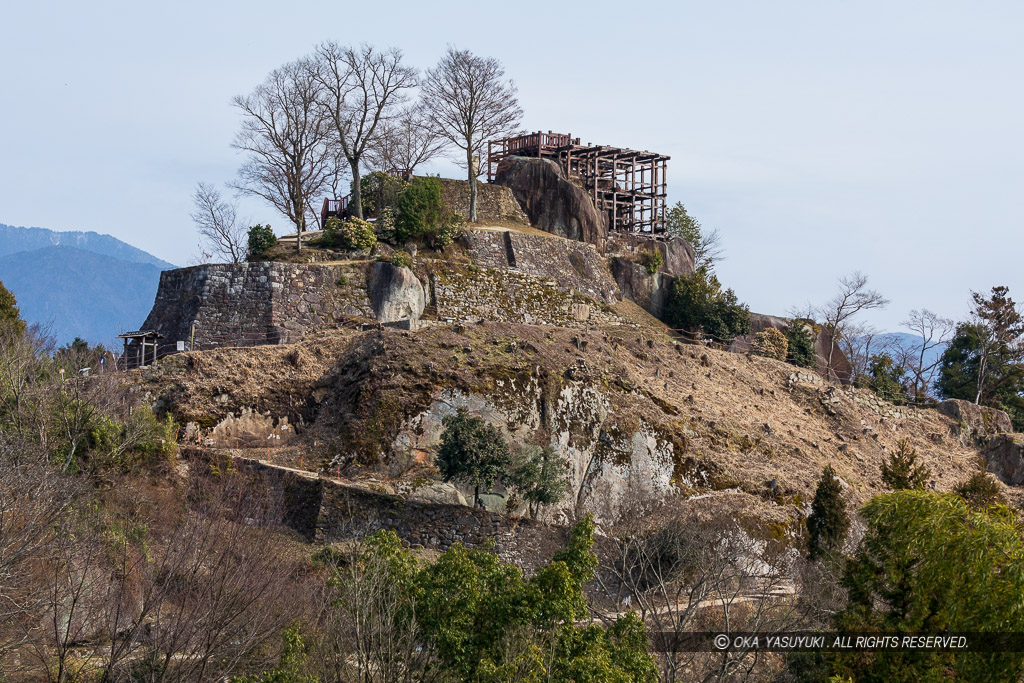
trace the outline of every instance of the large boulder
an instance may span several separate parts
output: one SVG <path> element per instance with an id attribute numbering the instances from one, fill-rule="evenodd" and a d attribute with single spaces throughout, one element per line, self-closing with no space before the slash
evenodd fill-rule
<path id="1" fill-rule="evenodd" d="M 609 259 L 609 267 L 623 297 L 627 298 L 633 301 L 656 317 L 660 317 L 665 302 L 676 278 L 665 272 L 658 272 L 650 275 L 645 267 L 628 258 L 617 256 Z"/>
<path id="2" fill-rule="evenodd" d="M 409 269 L 378 261 L 371 264 L 367 282 L 367 288 L 372 309 L 377 320 L 384 323 L 407 321 L 413 322 L 418 321 L 424 310 L 426 298 L 424 288 L 413 272 Z"/>
<path id="3" fill-rule="evenodd" d="M 1013 432 L 1012 422 L 1006 412 L 996 409 L 977 405 L 968 401 L 959 399 L 948 399 L 938 404 L 937 410 L 957 422 L 960 435 L 970 438 L 987 437 Z"/>
<path id="4" fill-rule="evenodd" d="M 592 198 L 583 188 L 569 180 L 558 163 L 549 159 L 512 156 L 502 161 L 495 178 L 496 183 L 510 188 L 534 227 L 570 239 L 586 242 L 603 249 L 608 235 L 607 216 L 595 208 Z"/>
<path id="5" fill-rule="evenodd" d="M 995 475 L 1007 485 L 1016 486 L 1024 484 L 1024 434 L 1001 434 L 990 441 L 982 452 L 987 470 Z"/>

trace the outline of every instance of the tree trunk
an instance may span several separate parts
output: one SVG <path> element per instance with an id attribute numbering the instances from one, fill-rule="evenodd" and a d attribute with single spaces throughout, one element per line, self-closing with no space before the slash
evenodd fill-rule
<path id="1" fill-rule="evenodd" d="M 470 186 L 470 213 L 469 220 L 472 224 L 477 222 L 477 179 L 476 170 L 474 167 L 472 150 L 470 147 L 467 151 L 467 156 L 468 178 Z"/>
<path id="2" fill-rule="evenodd" d="M 364 220 L 361 198 L 361 176 L 359 168 L 359 159 L 349 160 L 353 179 L 352 185 L 353 189 L 351 196 L 350 209 L 351 215 L 361 220 Z"/>
<path id="3" fill-rule="evenodd" d="M 301 245 L 302 233 L 304 232 L 305 220 L 304 207 L 298 207 L 302 210 L 295 212 L 297 213 L 296 228 L 296 249 L 297 253 L 301 253 Z"/>
<path id="4" fill-rule="evenodd" d="M 479 502 L 479 485 L 477 484 L 474 489 L 474 498 L 473 507 L 475 508 L 478 506 Z"/>

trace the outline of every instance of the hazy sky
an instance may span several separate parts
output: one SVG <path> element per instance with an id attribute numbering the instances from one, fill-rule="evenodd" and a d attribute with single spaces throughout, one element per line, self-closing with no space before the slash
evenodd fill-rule
<path id="1" fill-rule="evenodd" d="M 525 128 L 569 132 L 587 141 L 669 153 L 670 202 L 681 201 L 705 225 L 722 231 L 727 259 L 718 267 L 720 278 L 756 311 L 780 314 L 795 305 L 827 299 L 838 276 L 860 268 L 893 303 L 873 319 L 880 328 L 895 329 L 911 308 L 926 307 L 957 318 L 966 311 L 969 291 L 1005 284 L 1024 301 L 1021 261 L 1024 214 L 1024 2 L 737 1 L 703 2 L 284 2 L 40 2 L 8 2 L 0 24 L 0 223 L 110 233 L 172 262 L 186 265 L 198 252 L 190 199 L 196 181 L 223 183 L 233 178 L 241 159 L 230 144 L 240 122 L 229 98 L 250 91 L 269 71 L 326 39 L 402 47 L 409 63 L 423 69 L 435 63 L 448 44 L 500 59 L 519 86 Z M 288 221 L 252 199 L 242 201 L 242 214 L 284 232 Z M 423 170 L 461 175 L 452 163 Z"/>

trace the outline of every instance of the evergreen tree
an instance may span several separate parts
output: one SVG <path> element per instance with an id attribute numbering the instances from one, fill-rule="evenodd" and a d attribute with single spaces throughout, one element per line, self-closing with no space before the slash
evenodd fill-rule
<path id="1" fill-rule="evenodd" d="M 730 343 L 736 336 L 749 333 L 751 328 L 749 308 L 739 302 L 734 292 L 730 289 L 723 291 L 718 280 L 707 267 L 701 267 L 690 277 L 679 276 L 674 282 L 663 310 L 663 316 L 671 327 L 685 330 L 691 333 L 702 333 L 723 344 Z"/>
<path id="2" fill-rule="evenodd" d="M 568 483 L 566 479 L 566 462 L 551 448 L 527 447 L 516 454 L 509 467 L 505 483 L 513 487 L 527 504 L 530 517 L 535 518 L 543 506 L 554 504 L 563 498 L 568 489 Z"/>
<path id="3" fill-rule="evenodd" d="M 881 469 L 882 482 L 894 490 L 923 490 L 930 475 L 929 467 L 917 463 L 917 451 L 911 447 L 908 441 L 904 439 L 898 442 L 896 451 L 890 457 L 888 461 L 883 463 Z"/>
<path id="4" fill-rule="evenodd" d="M 840 551 L 850 525 L 849 517 L 846 511 L 846 504 L 842 497 L 841 485 L 830 465 L 825 467 L 817 486 L 811 512 L 806 521 L 809 537 L 809 558 L 816 559 Z"/>
<path id="5" fill-rule="evenodd" d="M 906 369 L 895 363 L 894 359 L 887 353 L 882 353 L 871 356 L 868 367 L 867 387 L 882 398 L 894 404 L 906 404 L 906 391 L 902 383 L 905 379 Z"/>
<path id="6" fill-rule="evenodd" d="M 696 270 L 705 269 L 711 272 L 716 261 L 721 260 L 722 250 L 720 233 L 716 230 L 705 231 L 699 222 L 689 214 L 681 201 L 677 203 L 669 209 L 666 216 L 666 230 L 670 235 L 681 238 L 690 244 L 695 253 L 694 266 Z"/>
<path id="7" fill-rule="evenodd" d="M 453 481 L 474 486 L 474 507 L 478 503 L 480 487 L 490 488 L 505 471 L 510 460 L 509 447 L 499 430 L 478 417 L 472 416 L 464 409 L 460 408 L 456 414 L 445 417 L 443 421 L 444 428 L 436 463 L 445 481 Z"/>
<path id="8" fill-rule="evenodd" d="M 853 632 L 928 633 L 989 632 L 994 640 L 998 635 L 1024 632 L 1024 607 L 1018 597 L 1024 593 L 1024 548 L 1018 516 L 1003 506 L 981 512 L 970 509 L 959 495 L 917 491 L 899 491 L 873 498 L 859 513 L 867 525 L 866 534 L 853 558 L 847 563 L 843 581 L 848 591 L 848 604 L 836 619 L 836 630 Z M 853 677 L 857 681 L 1018 681 L 1024 673 L 1024 652 L 985 652 L 900 650 L 833 654 L 830 673 Z"/>
<path id="9" fill-rule="evenodd" d="M 14 295 L 0 282 L 0 335 L 5 334 L 10 334 L 14 336 L 21 336 L 26 331 L 26 324 L 21 318 L 19 309 Z"/>
<path id="10" fill-rule="evenodd" d="M 786 338 L 788 345 L 787 353 L 789 362 L 800 367 L 816 367 L 815 336 L 813 331 L 805 321 L 797 319 L 792 322 L 786 331 Z"/>
<path id="11" fill-rule="evenodd" d="M 991 476 L 984 472 L 976 472 L 969 478 L 956 487 L 955 491 L 966 503 L 972 510 L 985 510 L 995 505 L 1008 505 L 1007 501 L 1001 490 L 999 483 Z"/>
<path id="12" fill-rule="evenodd" d="M 991 331 L 986 331 L 983 326 L 973 322 L 958 325 L 955 334 L 941 357 L 939 375 L 935 385 L 936 390 L 941 397 L 963 399 L 1006 411 L 1010 416 L 1017 431 L 1024 430 L 1024 361 L 1021 342 L 1017 339 L 1012 344 L 993 347 L 990 342 Z M 982 378 L 979 393 L 979 376 Z"/>

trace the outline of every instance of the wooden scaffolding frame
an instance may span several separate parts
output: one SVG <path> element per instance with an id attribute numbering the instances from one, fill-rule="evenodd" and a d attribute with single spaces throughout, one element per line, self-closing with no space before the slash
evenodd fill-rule
<path id="1" fill-rule="evenodd" d="M 507 157 L 518 156 L 549 158 L 559 162 L 569 178 L 578 180 L 591 196 L 596 208 L 607 213 L 609 230 L 660 235 L 665 233 L 667 206 L 667 163 L 671 157 L 651 152 L 603 145 L 581 145 L 579 139 L 567 134 L 548 133 L 535 133 L 488 142 L 488 180 L 492 183 Z"/>

